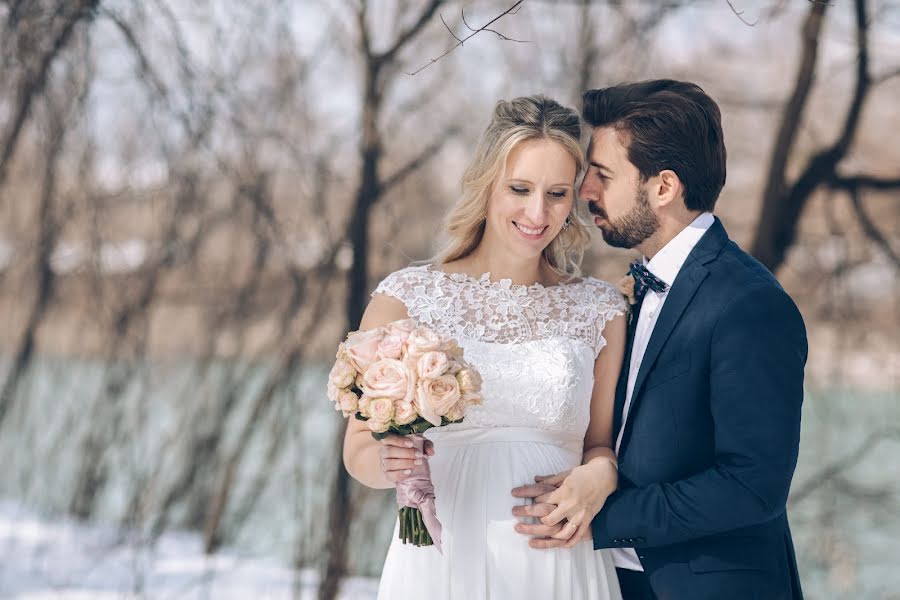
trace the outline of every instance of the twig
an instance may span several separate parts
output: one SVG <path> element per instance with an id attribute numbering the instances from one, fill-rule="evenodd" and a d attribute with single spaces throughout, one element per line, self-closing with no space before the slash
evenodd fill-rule
<path id="1" fill-rule="evenodd" d="M 430 66 L 448 55 L 467 41 L 482 31 L 488 31 L 496 34 L 502 39 L 506 41 L 513 41 L 521 43 L 527 43 L 527 41 L 513 39 L 503 35 L 489 27 L 503 17 L 510 14 L 516 14 L 524 0 L 519 0 L 508 9 L 480 28 L 475 29 L 467 24 L 463 13 L 463 21 L 472 33 L 462 39 L 454 35 L 453 37 L 458 40 L 452 47 L 438 57 L 430 59 L 430 61 L 411 73 L 407 73 L 407 75 L 414 76 Z"/>
<path id="2" fill-rule="evenodd" d="M 758 19 L 752 23 L 748 21 L 743 17 L 744 11 L 738 11 L 734 6 L 731 0 L 726 0 L 729 6 L 736 16 L 745 24 L 751 27 L 755 26 L 760 21 Z"/>

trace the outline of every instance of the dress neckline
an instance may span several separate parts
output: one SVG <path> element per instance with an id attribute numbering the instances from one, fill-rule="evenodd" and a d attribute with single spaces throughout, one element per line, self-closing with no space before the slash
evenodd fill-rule
<path id="1" fill-rule="evenodd" d="M 513 284 L 511 278 L 502 278 L 496 281 L 491 281 L 491 272 L 487 271 L 479 276 L 474 276 L 464 272 L 447 272 L 435 267 L 433 262 L 423 266 L 429 272 L 434 273 L 459 283 L 470 282 L 475 283 L 483 287 L 515 290 L 536 291 L 541 291 L 552 290 L 571 287 L 584 283 L 588 279 L 583 277 L 575 281 L 571 281 L 566 283 L 562 282 L 552 285 L 545 285 L 539 282 L 531 284 Z"/>

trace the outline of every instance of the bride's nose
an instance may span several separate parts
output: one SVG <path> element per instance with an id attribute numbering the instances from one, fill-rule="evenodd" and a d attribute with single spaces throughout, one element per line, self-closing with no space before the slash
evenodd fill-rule
<path id="1" fill-rule="evenodd" d="M 547 208 L 548 208 L 547 202 L 543 195 L 543 194 L 536 192 L 530 196 L 525 207 L 525 216 L 531 221 L 530 225 L 541 226 L 545 224 Z"/>

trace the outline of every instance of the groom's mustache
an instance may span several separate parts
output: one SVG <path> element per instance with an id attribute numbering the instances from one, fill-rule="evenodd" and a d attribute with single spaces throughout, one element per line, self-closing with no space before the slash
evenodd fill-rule
<path id="1" fill-rule="evenodd" d="M 588 209 L 591 214 L 601 217 L 605 219 L 609 219 L 608 218 L 606 211 L 593 203 L 594 202 L 588 202 Z"/>

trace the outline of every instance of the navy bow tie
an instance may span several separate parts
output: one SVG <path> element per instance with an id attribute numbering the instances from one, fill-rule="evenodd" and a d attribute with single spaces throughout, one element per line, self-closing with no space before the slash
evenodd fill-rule
<path id="1" fill-rule="evenodd" d="M 657 277 L 652 273 L 639 261 L 634 261 L 630 266 L 628 274 L 634 279 L 634 295 L 637 306 L 640 305 L 648 290 L 660 293 L 667 291 L 669 287 L 666 283 Z"/>

